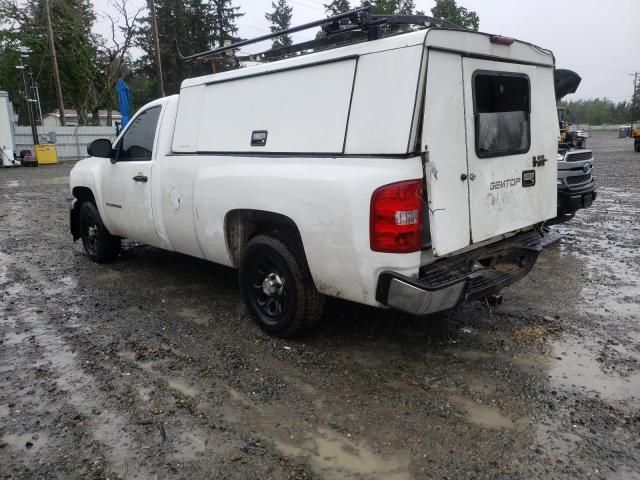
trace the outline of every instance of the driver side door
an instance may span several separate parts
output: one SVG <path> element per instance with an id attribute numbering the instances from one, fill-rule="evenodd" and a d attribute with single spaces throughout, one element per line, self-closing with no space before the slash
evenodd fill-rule
<path id="1" fill-rule="evenodd" d="M 104 209 L 106 213 L 105 223 L 111 234 L 157 247 L 160 243 L 156 230 L 152 210 L 152 169 L 155 156 L 154 148 L 158 123 L 162 108 L 161 106 L 153 106 L 137 114 L 131 122 L 114 147 L 115 157 L 112 162 L 107 163 L 102 176 L 102 196 L 104 200 Z"/>

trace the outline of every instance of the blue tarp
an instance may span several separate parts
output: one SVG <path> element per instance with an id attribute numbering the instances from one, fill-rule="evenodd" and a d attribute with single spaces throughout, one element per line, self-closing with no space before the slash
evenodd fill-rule
<path id="1" fill-rule="evenodd" d="M 130 91 L 128 85 L 121 79 L 119 79 L 116 84 L 116 89 L 118 94 L 119 102 L 119 106 L 120 112 L 122 116 L 120 129 L 124 128 L 127 124 L 130 119 L 131 115 L 131 106 Z"/>

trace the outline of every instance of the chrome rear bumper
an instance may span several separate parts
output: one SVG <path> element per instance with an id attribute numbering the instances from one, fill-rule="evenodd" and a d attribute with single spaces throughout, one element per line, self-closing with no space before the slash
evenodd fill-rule
<path id="1" fill-rule="evenodd" d="M 378 282 L 376 297 L 379 302 L 392 308 L 416 315 L 423 315 L 449 309 L 463 303 L 487 297 L 520 280 L 533 268 L 540 252 L 547 246 L 558 241 L 561 236 L 547 228 L 540 232 L 536 230 L 522 233 L 508 239 L 467 252 L 450 259 L 444 259 L 421 269 L 418 280 L 389 271 L 381 272 Z"/>

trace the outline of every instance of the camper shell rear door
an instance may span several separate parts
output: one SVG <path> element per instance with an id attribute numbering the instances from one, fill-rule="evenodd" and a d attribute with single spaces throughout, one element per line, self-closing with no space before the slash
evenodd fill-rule
<path id="1" fill-rule="evenodd" d="M 513 231 L 529 227 L 554 217 L 556 208 L 556 168 L 555 151 L 558 133 L 555 106 L 552 55 L 548 52 L 538 51 L 529 45 L 516 42 L 513 46 L 491 45 L 489 35 L 455 32 L 435 32 L 430 41 L 427 37 L 427 68 L 421 149 L 427 160 L 425 164 L 430 236 L 433 256 L 442 256 Z M 452 48 L 459 39 L 460 50 Z M 447 48 L 429 43 L 444 43 Z M 465 49 L 475 47 L 475 53 Z"/>
<path id="2" fill-rule="evenodd" d="M 533 225 L 554 217 L 556 210 L 556 162 L 557 124 L 554 112 L 553 68 L 546 66 L 528 65 L 463 57 L 464 92 L 466 117 L 468 178 L 471 243 L 477 243 L 499 235 Z"/>

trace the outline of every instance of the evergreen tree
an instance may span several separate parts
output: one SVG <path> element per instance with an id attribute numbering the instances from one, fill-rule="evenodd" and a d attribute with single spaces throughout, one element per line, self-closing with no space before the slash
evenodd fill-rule
<path id="1" fill-rule="evenodd" d="M 372 13 L 378 15 L 411 15 L 415 14 L 415 0 L 374 0 L 369 2 L 373 5 Z"/>
<path id="2" fill-rule="evenodd" d="M 455 0 L 436 0 L 436 4 L 431 10 L 432 16 L 450 21 L 456 24 L 460 27 L 476 31 L 479 29 L 479 18 L 476 12 L 467 10 L 466 8 L 457 5 Z"/>
<path id="3" fill-rule="evenodd" d="M 277 3 L 272 2 L 273 13 L 265 13 L 266 20 L 271 23 L 270 28 L 271 32 L 273 33 L 290 28 L 292 15 L 292 8 L 287 4 L 287 0 L 277 0 Z M 274 39 L 271 47 L 275 49 L 292 45 L 292 39 L 290 35 L 282 35 Z"/>
<path id="4" fill-rule="evenodd" d="M 398 9 L 399 0 L 375 0 L 371 2 L 372 4 L 372 13 L 378 15 L 395 15 Z"/>
<path id="5" fill-rule="evenodd" d="M 376 15 L 411 15 L 415 14 L 415 0 L 376 0 L 372 2 L 373 8 L 372 13 Z M 411 27 L 404 25 L 387 25 L 382 27 L 383 34 L 387 35 L 409 30 Z"/>
<path id="6" fill-rule="evenodd" d="M 329 3 L 323 5 L 328 15 L 333 16 L 343 13 L 345 13 L 352 9 L 348 0 L 334 0 Z"/>
<path id="7" fill-rule="evenodd" d="M 399 0 L 396 9 L 396 15 L 413 15 L 415 12 L 415 8 L 416 8 L 414 0 Z"/>
<path id="8" fill-rule="evenodd" d="M 12 101 L 19 114 L 21 120 L 26 117 L 26 104 L 23 97 L 23 91 L 22 78 L 19 71 L 15 67 L 20 64 L 20 57 L 17 49 L 21 46 L 20 39 L 22 38 L 20 25 L 10 25 L 0 26 L 0 83 L 1 89 L 9 92 Z M 0 8 L 0 17 L 9 18 L 4 11 Z M 36 64 L 32 59 L 28 64 Z"/>
<path id="9" fill-rule="evenodd" d="M 183 54 L 192 54 L 223 46 L 226 41 L 238 41 L 236 20 L 244 14 L 238 12 L 239 7 L 234 7 L 231 0 L 154 0 L 155 4 L 165 93 L 169 95 L 178 92 L 182 81 L 186 78 L 212 73 L 211 59 L 200 62 L 178 62 L 172 41 L 177 40 Z M 136 108 L 154 98 L 157 90 L 157 81 L 155 71 L 154 49 L 151 32 L 150 17 L 139 19 L 135 37 L 135 44 L 144 52 L 135 63 L 135 76 L 130 79 L 130 85 Z M 216 61 L 216 71 L 221 71 L 231 67 Z"/>
<path id="10" fill-rule="evenodd" d="M 58 60 L 60 79 L 62 90 L 69 100 L 66 104 L 70 104 L 78 113 L 79 121 L 85 121 L 86 115 L 92 108 L 96 84 L 100 79 L 98 78 L 97 49 L 98 41 L 91 31 L 95 18 L 93 7 L 90 0 L 66 0 L 51 2 L 50 7 Z M 38 6 L 35 10 L 37 19 L 44 17 L 43 2 L 39 0 L 33 2 Z M 39 23 L 45 23 L 43 18 Z"/>
<path id="11" fill-rule="evenodd" d="M 631 121 L 635 123 L 640 119 L 640 82 L 639 80 L 635 86 L 635 90 L 631 99 L 631 103 L 628 108 L 629 110 L 629 116 Z"/>
<path id="12" fill-rule="evenodd" d="M 565 107 L 569 112 L 569 121 L 574 124 L 583 124 L 598 125 L 607 124 L 611 125 L 628 124 L 630 119 L 632 107 L 631 103 L 626 101 L 615 103 L 606 98 L 595 98 L 597 99 L 561 101 L 558 105 Z"/>
<path id="13" fill-rule="evenodd" d="M 202 38 L 204 34 L 203 29 L 209 29 L 208 23 L 212 20 L 205 4 L 190 0 L 185 2 L 181 0 L 153 0 L 155 3 L 156 19 L 159 36 L 160 57 L 162 66 L 164 88 L 167 95 L 178 93 L 180 84 L 184 78 L 206 72 L 206 68 L 191 62 L 179 64 L 172 44 L 172 40 L 177 40 L 182 50 L 187 54 L 193 53 L 209 49 L 211 44 L 210 38 L 203 42 Z M 135 67 L 137 77 L 130 86 L 135 107 L 138 107 L 156 97 L 157 83 L 155 64 L 155 55 L 150 16 L 139 19 L 134 42 L 143 52 L 136 62 Z"/>
<path id="14" fill-rule="evenodd" d="M 209 0 L 213 10 L 213 34 L 214 46 L 224 46 L 224 42 L 228 40 L 233 42 L 241 40 L 237 35 L 238 29 L 236 23 L 237 19 L 245 15 L 239 12 L 240 8 L 232 6 L 232 0 Z"/>
<path id="15" fill-rule="evenodd" d="M 98 79 L 97 54 L 98 40 L 91 32 L 95 17 L 90 0 L 57 0 L 50 5 L 51 18 L 58 61 L 59 73 L 65 107 L 76 109 L 82 122 L 86 119 L 86 114 L 92 110 L 95 99 L 95 84 Z M 53 78 L 53 71 L 47 35 L 44 0 L 29 0 L 27 3 L 19 6 L 11 1 L 0 1 L 0 18 L 4 19 L 0 27 L 0 83 L 7 86 L 20 111 L 21 122 L 26 120 L 20 76 L 16 74 L 15 65 L 19 64 L 17 52 L 18 45 L 30 48 L 31 52 L 26 62 L 39 86 L 43 114 L 57 108 Z"/>

